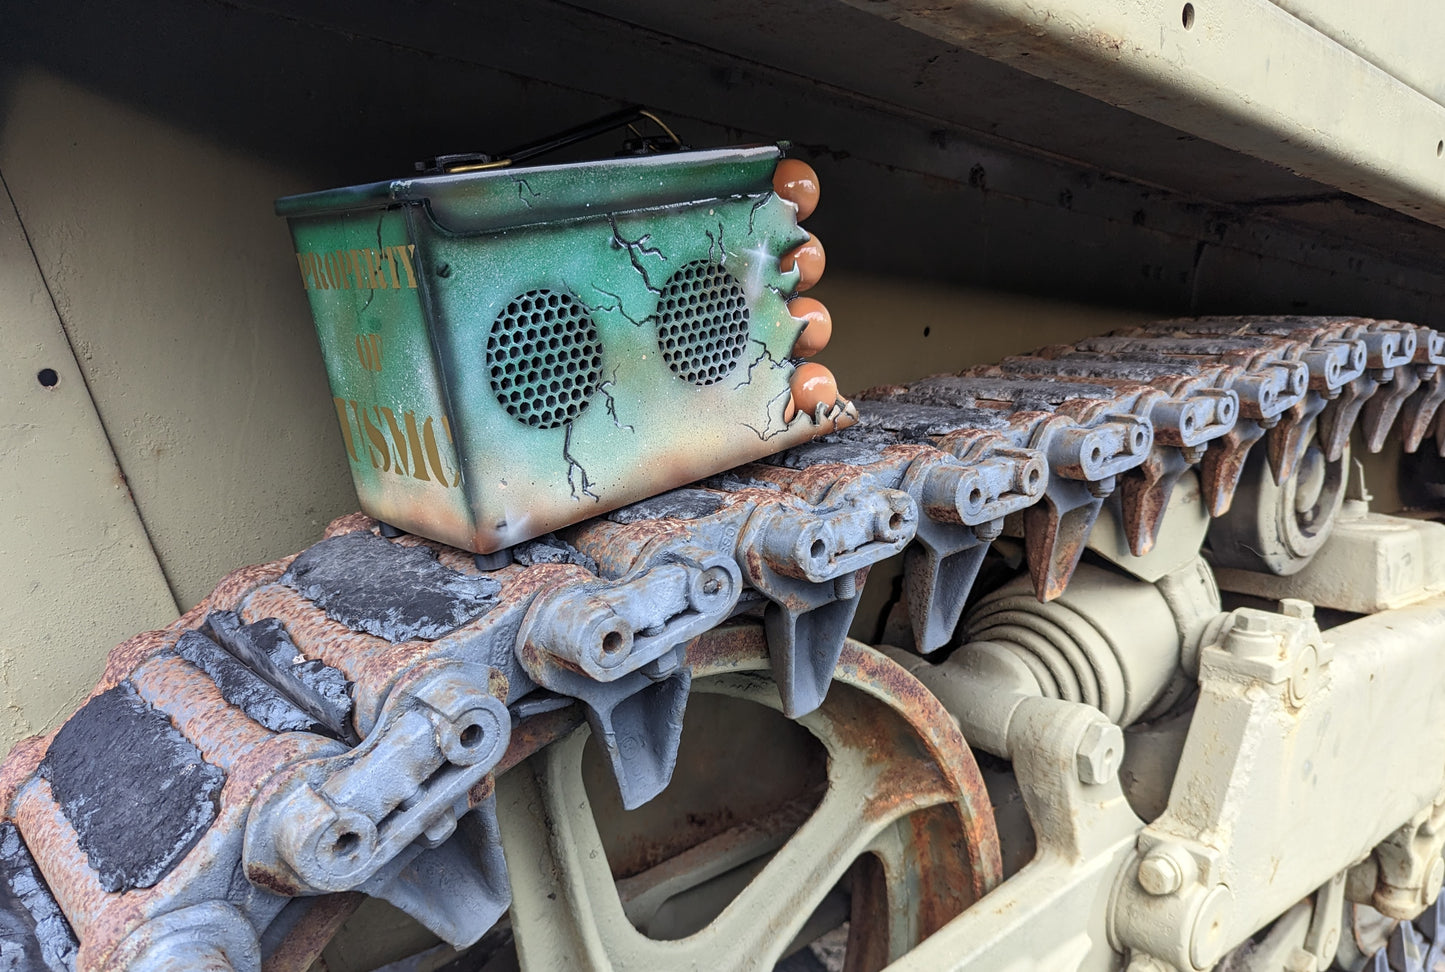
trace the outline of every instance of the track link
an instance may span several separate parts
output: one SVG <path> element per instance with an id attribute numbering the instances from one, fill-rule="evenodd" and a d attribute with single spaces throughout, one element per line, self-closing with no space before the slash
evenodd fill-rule
<path id="1" fill-rule="evenodd" d="M 506 911 L 511 897 L 497 829 L 494 776 L 537 748 L 537 725 L 590 723 L 629 808 L 647 802 L 669 782 L 692 675 L 687 646 L 735 614 L 760 617 L 784 714 L 801 718 L 823 704 L 871 566 L 901 552 L 915 647 L 929 653 L 951 640 L 989 544 L 1003 534 L 1022 538 L 1035 594 L 1044 601 L 1063 593 L 1105 504 L 1114 504 L 1134 555 L 1152 548 L 1176 482 L 1194 468 L 1210 514 L 1227 519 L 1251 451 L 1260 442 L 1274 482 L 1299 475 L 1312 447 L 1337 464 L 1357 423 L 1369 450 L 1379 451 L 1395 427 L 1411 452 L 1433 431 L 1445 451 L 1445 338 L 1425 327 L 1359 318 L 1250 318 L 1166 321 L 859 395 L 857 426 L 511 549 L 507 565 L 483 571 L 471 554 L 392 530 L 358 513 L 332 522 L 323 540 L 292 558 L 236 571 L 176 623 L 116 646 L 90 699 L 55 733 L 22 741 L 0 769 L 0 923 L 22 969 L 162 969 L 175 962 L 258 970 L 263 956 L 279 954 L 307 910 L 340 891 L 384 897 L 457 946 L 475 941 Z"/>

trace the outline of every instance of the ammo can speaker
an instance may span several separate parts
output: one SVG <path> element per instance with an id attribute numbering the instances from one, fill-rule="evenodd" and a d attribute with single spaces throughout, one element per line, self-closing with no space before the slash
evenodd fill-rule
<path id="1" fill-rule="evenodd" d="M 782 148 L 763 146 L 423 176 L 288 197 L 276 203 L 293 234 L 300 275 L 313 312 L 352 474 L 364 511 L 398 528 L 485 554 L 788 447 L 853 421 L 857 412 L 828 385 L 825 399 L 795 394 L 789 383 L 817 365 L 796 366 L 795 347 L 808 314 L 788 312 L 811 236 L 798 226 L 799 207 L 773 188 Z"/>

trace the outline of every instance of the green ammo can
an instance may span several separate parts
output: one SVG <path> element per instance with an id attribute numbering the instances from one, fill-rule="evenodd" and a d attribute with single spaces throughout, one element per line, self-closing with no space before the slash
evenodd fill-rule
<path id="1" fill-rule="evenodd" d="M 423 176 L 282 198 L 276 210 L 289 221 L 361 506 L 393 527 L 485 554 L 789 447 L 854 421 L 856 410 L 842 399 L 808 413 L 791 408 L 791 353 L 804 322 L 789 315 L 787 299 L 798 287 L 799 269 L 780 270 L 780 257 L 809 238 L 797 225 L 797 208 L 773 192 L 772 175 L 783 152 L 773 145 Z"/>

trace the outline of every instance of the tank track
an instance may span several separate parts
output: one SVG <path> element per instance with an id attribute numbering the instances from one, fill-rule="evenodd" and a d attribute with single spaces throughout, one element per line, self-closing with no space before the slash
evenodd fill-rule
<path id="1" fill-rule="evenodd" d="M 18 969 L 152 969 L 186 967 L 251 969 L 291 948 L 305 912 L 349 891 L 384 897 L 457 946 L 475 941 L 506 911 L 511 897 L 496 824 L 494 777 L 585 718 L 603 749 L 627 808 L 651 800 L 670 780 L 692 673 L 688 645 L 737 614 L 760 618 L 785 714 L 797 719 L 823 703 L 871 566 L 901 552 L 913 645 L 926 654 L 950 642 L 991 541 L 1005 534 L 1021 539 L 1035 594 L 1044 601 L 1062 594 L 1104 509 L 1113 510 L 1132 554 L 1150 552 L 1179 477 L 1196 469 L 1208 512 L 1225 524 L 1252 453 L 1278 484 L 1298 474 L 1311 448 L 1338 464 L 1357 424 L 1374 452 L 1396 428 L 1408 452 L 1432 434 L 1445 445 L 1445 337 L 1421 326 L 1355 318 L 1229 317 L 1166 321 L 859 395 L 857 426 L 514 548 L 509 566 L 483 571 L 471 555 L 353 514 L 331 523 L 323 540 L 292 558 L 236 571 L 177 622 L 116 646 L 90 699 L 55 733 L 22 741 L 0 769 L 0 929 Z"/>

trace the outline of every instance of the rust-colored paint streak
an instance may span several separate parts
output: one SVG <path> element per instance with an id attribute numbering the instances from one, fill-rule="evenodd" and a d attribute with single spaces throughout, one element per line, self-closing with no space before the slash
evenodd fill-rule
<path id="1" fill-rule="evenodd" d="M 896 711 L 907 712 L 909 724 L 918 728 L 931 757 L 928 762 L 942 770 L 957 807 L 970 882 L 969 887 L 975 900 L 993 889 L 1002 879 L 1001 852 L 991 803 L 984 782 L 970 749 L 942 704 L 916 679 L 884 656 L 851 641 L 845 646 L 838 668 L 839 679 L 878 692 Z"/>
<path id="2" fill-rule="evenodd" d="M 235 610 L 251 592 L 267 584 L 274 583 L 289 567 L 296 555 L 290 555 L 275 561 L 242 568 L 227 575 L 210 595 L 195 609 L 187 614 L 186 619 L 196 614 L 198 619 L 183 626 L 196 628 L 204 619 L 205 614 L 218 610 Z"/>
<path id="3" fill-rule="evenodd" d="M 344 892 L 320 896 L 312 902 L 306 913 L 270 955 L 263 961 L 262 972 L 307 972 L 320 956 L 325 947 L 366 898 L 359 892 Z"/>
<path id="4" fill-rule="evenodd" d="M 1135 556 L 1141 556 L 1153 548 L 1167 508 L 1167 502 L 1175 480 L 1165 478 L 1160 455 L 1157 448 L 1150 459 L 1121 478 L 1119 488 L 1125 535 L 1131 551 Z"/>
<path id="5" fill-rule="evenodd" d="M 504 773 L 532 755 L 575 730 L 585 722 L 585 714 L 580 704 L 573 704 L 566 707 L 537 715 L 523 721 L 512 730 L 508 747 L 495 769 L 496 774 Z"/>
<path id="6" fill-rule="evenodd" d="M 1204 498 L 1207 510 L 1212 517 L 1219 517 L 1228 511 L 1238 486 L 1249 450 L 1255 439 L 1242 437 L 1238 424 L 1235 429 L 1209 446 L 1200 465 L 1201 481 L 1201 493 Z"/>
<path id="7" fill-rule="evenodd" d="M 273 736 L 271 732 L 251 719 L 240 709 L 227 702 L 216 685 L 203 671 L 176 655 L 163 655 L 150 659 L 137 668 L 130 679 L 143 699 L 167 715 L 179 730 L 200 749 L 206 760 L 228 772 L 253 748 Z"/>
<path id="8" fill-rule="evenodd" d="M 495 793 L 495 777 L 494 773 L 489 773 L 471 787 L 467 792 L 468 808 L 475 808 L 483 803 Z"/>
<path id="9" fill-rule="evenodd" d="M 354 532 L 377 532 L 378 521 L 366 514 L 358 511 L 340 516 L 329 523 L 325 529 L 323 537 L 328 538 Z"/>
<path id="10" fill-rule="evenodd" d="M 920 940 L 936 932 L 977 900 L 975 890 L 978 886 L 970 872 L 970 855 L 966 837 L 958 818 L 949 807 L 939 806 L 924 810 L 911 816 L 908 821 L 914 846 L 922 849 L 918 879 L 919 894 L 916 913 Z"/>
<path id="11" fill-rule="evenodd" d="M 896 904 L 889 901 L 885 870 L 875 854 L 865 854 L 853 863 L 849 873 L 850 901 L 849 927 L 843 972 L 880 972 L 890 961 L 891 906 L 904 906 L 904 901 Z"/>
<path id="12" fill-rule="evenodd" d="M 32 736 L 21 740 L 13 747 L 0 769 L 0 819 L 13 819 L 12 804 L 19 790 L 36 772 L 56 731 L 52 731 L 48 734 Z"/>
<path id="13" fill-rule="evenodd" d="M 755 623 L 734 621 L 713 629 L 689 644 L 686 650 L 687 663 L 693 668 L 694 679 L 732 672 L 762 670 L 770 667 L 768 648 L 760 626 Z"/>
<path id="14" fill-rule="evenodd" d="M 652 519 L 625 524 L 616 523 L 606 520 L 595 520 L 565 531 L 564 536 L 579 549 L 596 560 L 603 576 L 617 576 L 626 572 L 648 546 L 687 536 L 690 529 L 689 521 L 670 519 Z"/>
<path id="15" fill-rule="evenodd" d="M 121 897 L 105 893 L 95 874 L 90 868 L 77 836 L 56 800 L 47 781 L 37 777 L 22 788 L 15 802 L 15 822 L 55 898 L 81 941 L 89 940 L 108 899 Z"/>
<path id="16" fill-rule="evenodd" d="M 16 823 L 82 941 L 81 969 L 105 969 L 118 942 L 152 915 L 171 909 L 200 875 L 237 866 L 246 816 L 255 801 L 285 783 L 288 768 L 334 744 L 302 732 L 274 736 L 229 705 L 201 672 L 169 653 L 181 631 L 201 624 L 210 609 L 240 609 L 245 620 L 280 617 L 304 655 L 332 664 L 354 681 L 359 722 L 374 719 L 388 693 L 418 676 L 433 659 L 466 656 L 469 643 L 486 644 L 489 626 L 510 625 L 540 592 L 592 579 L 590 572 L 568 565 L 515 566 L 491 573 L 504 585 L 497 609 L 437 641 L 394 644 L 346 629 L 277 581 L 292 557 L 228 574 L 208 598 L 164 629 L 138 635 L 113 649 L 92 697 L 129 678 L 217 764 L 230 770 L 213 824 L 180 863 L 154 887 L 111 896 L 103 893 L 48 785 L 35 775 L 52 735 L 20 742 L 0 768 L 0 809 Z M 1124 411 L 1146 416 L 1164 394 L 1178 398 L 1199 390 L 1267 376 L 1279 393 L 1286 382 L 1280 361 L 1298 362 L 1318 350 L 1370 356 L 1346 375 L 1310 370 L 1308 395 L 1295 386 L 1291 404 L 1266 433 L 1260 402 L 1241 402 L 1246 420 L 1208 446 L 1201 467 L 1206 501 L 1216 515 L 1228 507 L 1249 449 L 1263 436 L 1275 475 L 1288 476 L 1317 432 L 1326 453 L 1338 453 L 1364 407 L 1366 432 L 1376 440 L 1401 408 L 1408 443 L 1437 421 L 1445 384 L 1428 349 L 1387 362 L 1378 342 L 1364 339 L 1397 326 L 1363 319 L 1235 318 L 1173 322 L 1125 331 L 1102 342 L 1205 370 L 1147 380 L 1100 377 L 1107 397 L 1080 396 L 1034 412 L 1002 397 L 975 403 L 998 414 L 1004 429 L 963 428 L 932 440 L 959 459 L 980 458 L 999 446 L 1038 447 L 1063 430 L 1099 428 Z M 901 667 L 852 642 L 843 651 L 826 714 L 835 736 L 875 772 L 861 815 L 880 821 L 904 816 L 917 859 L 915 914 L 923 935 L 935 930 L 1000 881 L 999 849 L 989 799 L 970 751 L 942 706 Z M 1060 594 L 1078 558 L 1092 513 L 1086 508 L 1060 511 L 1047 499 L 1024 516 L 1029 563 L 1041 598 Z M 691 536 L 701 522 L 665 518 L 622 525 L 602 519 L 570 528 L 565 534 L 596 559 L 607 577 L 622 574 L 652 549 Z M 884 459 L 867 466 L 828 464 L 795 471 L 757 464 L 740 470 L 814 503 L 849 481 L 899 470 L 930 447 L 906 444 L 882 449 Z M 769 669 L 767 645 L 757 624 L 733 623 L 693 641 L 686 655 L 697 677 Z M 1121 485 L 1131 542 L 1136 548 L 1150 539 L 1165 505 L 1164 453 L 1157 448 L 1145 464 L 1124 475 Z M 356 896 L 322 898 L 277 952 L 302 969 L 346 917 Z M 530 718 L 516 729 L 498 772 L 511 768 L 583 723 L 580 705 Z M 638 848 L 637 865 L 663 854 L 662 869 L 684 867 L 689 854 L 710 842 L 738 840 L 760 825 L 766 813 L 737 824 L 723 808 L 699 824 L 705 839 L 680 853 L 658 842 Z M 714 519 L 740 528 L 757 509 L 785 502 L 780 493 L 762 489 L 722 493 Z M 855 919 L 860 930 L 876 925 L 876 882 L 855 867 Z M 405 534 L 392 542 L 431 549 L 446 567 L 476 573 L 468 552 Z M 377 520 L 355 512 L 331 522 L 325 535 L 378 530 Z M 867 937 L 852 968 L 873 968 L 877 938 Z M 290 889 L 284 876 L 257 871 L 252 880 L 286 894 Z M 896 398 L 908 390 L 894 386 L 868 390 L 860 398 Z M 468 793 L 473 806 L 492 794 L 493 776 Z M 488 687 L 499 699 L 507 696 L 506 678 L 494 669 Z M 1006 368 L 990 366 L 964 375 L 1018 377 Z M 1160 427 L 1156 441 L 1168 447 L 1180 431 Z M 1037 359 L 1069 356 L 1070 347 L 1040 350 Z M 755 552 L 747 565 L 756 577 L 766 567 Z M 676 455 L 658 458 L 664 468 L 682 462 Z M 1438 335 L 1421 329 L 1422 348 Z M 418 506 L 413 520 L 432 522 Z"/>
<path id="17" fill-rule="evenodd" d="M 1023 515 L 1026 555 L 1036 594 L 1040 601 L 1050 601 L 1063 593 L 1081 557 L 1088 535 L 1099 509 L 1098 504 L 1090 504 L 1060 513 L 1055 505 L 1047 499 L 1026 509 Z"/>
<path id="18" fill-rule="evenodd" d="M 956 788 L 936 764 L 908 758 L 905 740 L 895 740 L 891 748 L 878 753 L 883 767 L 873 784 L 861 811 L 863 818 L 873 820 L 887 820 L 894 819 L 917 808 L 922 808 L 956 798 Z"/>
<path id="19" fill-rule="evenodd" d="M 896 484 L 910 463 L 922 455 L 938 455 L 940 451 L 929 446 L 910 444 L 889 445 L 879 450 L 882 458 L 870 464 L 834 463 L 818 463 L 802 469 L 795 469 L 758 463 L 743 467 L 739 472 L 749 478 L 775 483 L 797 496 L 813 504 L 821 503 L 829 492 L 855 482 L 892 478 Z"/>
<path id="20" fill-rule="evenodd" d="M 875 754 L 874 762 L 885 764 L 884 777 L 891 769 L 886 763 L 922 745 L 930 771 L 914 771 L 912 779 L 889 780 L 874 792 L 896 785 L 918 787 L 900 798 L 917 800 L 922 792 L 950 801 L 945 806 L 955 807 L 962 846 L 959 868 L 967 870 L 965 889 L 972 899 L 980 898 L 1002 880 L 1001 852 L 990 799 L 973 755 L 944 706 L 913 676 L 878 652 L 851 641 L 844 646 L 834 679 L 884 702 L 892 710 L 890 720 L 881 720 L 856 697 L 852 700 L 844 693 L 831 693 L 828 704 L 836 734 L 853 750 Z M 760 625 L 735 621 L 701 636 L 688 646 L 687 657 L 696 677 L 768 668 L 767 646 Z M 878 795 L 881 817 L 884 803 L 900 797 Z"/>
<path id="21" fill-rule="evenodd" d="M 180 629 L 173 626 L 164 630 L 147 632 L 131 638 L 112 649 L 108 655 L 106 667 L 100 683 L 93 689 L 90 698 L 110 689 L 126 679 L 138 666 L 151 657 L 171 649 L 179 638 Z"/>

